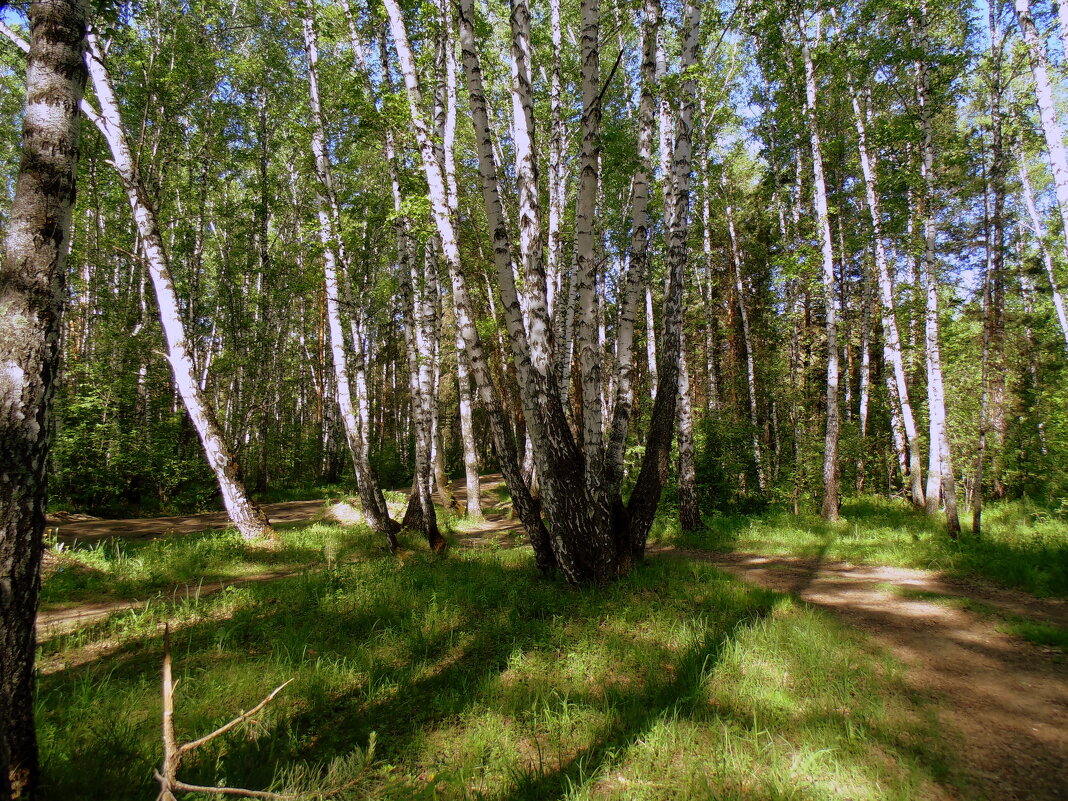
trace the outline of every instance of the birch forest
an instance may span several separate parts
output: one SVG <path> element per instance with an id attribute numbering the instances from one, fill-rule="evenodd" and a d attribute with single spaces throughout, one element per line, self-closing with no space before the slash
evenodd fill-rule
<path id="1" fill-rule="evenodd" d="M 639 799 L 1056 799 L 1068 771 L 1068 320 L 1068 3 L 1056 0 L 789 0 L 40 0 L 0 3 L 0 237 L 0 799 L 258 798 Z"/>

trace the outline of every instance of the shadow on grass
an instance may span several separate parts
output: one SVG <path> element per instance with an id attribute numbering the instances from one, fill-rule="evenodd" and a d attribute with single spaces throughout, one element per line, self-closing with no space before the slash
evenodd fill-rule
<path id="1" fill-rule="evenodd" d="M 533 799 L 559 797 L 577 786 L 590 786 L 632 750 L 640 748 L 665 721 L 677 720 L 703 727 L 701 736 L 720 742 L 724 728 L 758 740 L 772 720 L 776 736 L 802 736 L 801 730 L 827 728 L 813 748 L 845 734 L 849 713 L 773 714 L 771 699 L 745 703 L 733 694 L 747 663 L 738 656 L 743 642 L 767 637 L 780 606 L 788 616 L 793 606 L 784 596 L 741 585 L 710 567 L 677 560 L 653 560 L 613 586 L 574 590 L 537 576 L 526 554 L 415 555 L 404 565 L 389 557 L 255 585 L 205 601 L 173 629 L 179 737 L 190 738 L 209 731 L 292 676 L 295 682 L 266 710 L 261 723 L 237 729 L 196 754 L 183 771 L 187 782 L 267 788 L 283 766 L 325 763 L 366 745 L 372 731 L 377 732 L 379 765 L 370 790 L 353 797 Z M 112 648 L 98 648 L 79 666 L 59 669 L 41 679 L 38 716 L 49 786 L 52 796 L 121 801 L 151 794 L 151 772 L 159 757 L 160 622 L 149 617 L 123 631 L 121 621 L 112 623 Z M 871 727 L 882 750 L 905 756 L 892 733 Z M 704 741 L 684 756 L 701 772 L 710 745 Z M 775 642 L 776 656 L 795 661 L 803 647 Z M 817 668 L 829 657 L 822 650 L 806 646 Z M 714 704 L 708 686 L 718 681 L 724 684 Z M 804 704 L 801 690 L 782 703 Z M 766 699 L 782 695 L 772 680 Z M 818 631 L 820 624 L 805 616 L 801 622 Z"/>

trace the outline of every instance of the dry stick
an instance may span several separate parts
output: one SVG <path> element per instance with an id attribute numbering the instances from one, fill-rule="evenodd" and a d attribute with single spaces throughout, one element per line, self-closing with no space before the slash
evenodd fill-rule
<path id="1" fill-rule="evenodd" d="M 182 757 L 187 753 L 211 741 L 253 717 L 275 698 L 279 692 L 295 679 L 290 679 L 277 687 L 258 704 L 207 735 L 179 746 L 175 735 L 173 718 L 174 714 L 173 696 L 175 683 L 172 677 L 172 662 L 170 648 L 169 624 L 165 624 L 162 678 L 162 735 L 164 751 L 163 772 L 154 771 L 154 776 L 162 787 L 157 801 L 176 801 L 173 792 L 198 792 L 251 798 L 270 799 L 277 801 L 287 801 L 300 798 L 301 794 L 288 794 L 239 788 L 200 786 L 182 782 L 176 777 Z M 362 779 L 367 769 L 366 765 L 358 775 L 350 781 L 326 791 L 306 793 L 302 797 L 328 798 L 349 789 Z"/>

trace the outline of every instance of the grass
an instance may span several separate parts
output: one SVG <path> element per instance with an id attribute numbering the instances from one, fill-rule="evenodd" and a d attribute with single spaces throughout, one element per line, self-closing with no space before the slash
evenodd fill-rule
<path id="1" fill-rule="evenodd" d="M 152 771 L 159 759 L 159 680 L 162 622 L 172 624 L 178 737 L 188 739 L 208 732 L 291 677 L 294 682 L 252 723 L 191 754 L 183 778 L 193 783 L 289 789 L 308 795 L 359 774 L 373 734 L 378 743 L 367 775 L 341 798 L 398 799 L 784 799 L 920 799 L 939 795 L 933 783 L 960 780 L 946 769 L 952 746 L 934 722 L 934 709 L 904 685 L 899 664 L 826 614 L 731 578 L 706 564 L 661 556 L 611 586 L 574 590 L 536 574 L 529 549 L 454 549 L 442 559 L 409 540 L 413 553 L 403 562 L 382 553 L 376 537 L 358 528 L 315 526 L 286 534 L 307 553 L 334 542 L 345 555 L 299 575 L 125 613 L 44 643 L 37 713 L 46 781 L 53 796 L 116 801 L 154 796 Z M 198 554 L 213 538 L 235 549 L 227 534 L 169 540 L 170 549 Z M 164 565 L 183 564 L 175 552 Z"/>
<path id="2" fill-rule="evenodd" d="M 778 508 L 759 515 L 707 515 L 705 530 L 683 534 L 668 527 L 660 533 L 667 540 L 686 547 L 809 557 L 935 570 L 962 577 L 980 577 L 1041 596 L 1068 597 L 1068 522 L 1022 502 L 991 505 L 984 513 L 983 537 L 975 538 L 967 530 L 957 542 L 945 535 L 942 517 L 932 519 L 902 501 L 865 497 L 844 500 L 841 521 L 830 524 L 814 514 L 794 515 Z"/>
<path id="3" fill-rule="evenodd" d="M 64 548 L 59 565 L 42 587 L 42 603 L 46 609 L 83 602 L 145 598 L 181 585 L 195 586 L 215 581 L 236 580 L 260 574 L 292 571 L 308 566 L 323 565 L 350 557 L 359 539 L 354 530 L 326 524 L 314 524 L 309 526 L 277 527 L 279 541 L 276 548 L 245 542 L 235 529 L 228 529 L 147 540 L 104 540 L 94 544 Z"/>

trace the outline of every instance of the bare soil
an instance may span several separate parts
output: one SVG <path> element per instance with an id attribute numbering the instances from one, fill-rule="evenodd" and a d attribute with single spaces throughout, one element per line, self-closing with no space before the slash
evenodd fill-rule
<path id="1" fill-rule="evenodd" d="M 1042 648 L 999 631 L 993 619 L 921 597 L 926 593 L 977 601 L 1010 615 L 1068 627 L 1068 604 L 979 583 L 963 582 L 925 571 L 746 553 L 656 548 L 650 552 L 651 557 L 705 560 L 747 581 L 785 593 L 830 612 L 890 650 L 907 666 L 906 680 L 916 693 L 935 702 L 948 733 L 959 741 L 959 759 L 976 784 L 959 797 L 964 801 L 978 797 L 993 801 L 1068 801 L 1068 663 L 1058 649 Z M 60 542 L 89 542 L 110 537 L 139 539 L 227 526 L 224 513 L 144 520 L 55 522 Z M 513 547 L 522 544 L 521 526 L 490 492 L 503 481 L 499 474 L 482 477 L 483 507 L 489 511 L 482 523 L 456 535 L 459 547 Z M 117 602 L 41 612 L 37 622 L 42 633 L 62 627 L 78 626 L 145 602 Z M 311 521 L 323 512 L 323 501 L 278 503 L 264 507 L 273 523 Z M 222 590 L 226 582 L 199 587 L 200 595 Z M 465 502 L 465 488 L 460 481 L 454 488 L 459 503 Z M 241 580 L 269 580 L 285 574 L 268 574 Z"/>
<path id="2" fill-rule="evenodd" d="M 1037 599 L 1020 592 L 958 582 L 924 571 L 745 553 L 728 553 L 660 548 L 658 556 L 706 560 L 747 581 L 794 596 L 814 606 L 827 609 L 887 647 L 907 665 L 907 681 L 917 693 L 935 700 L 948 731 L 960 732 L 959 756 L 965 771 L 977 781 L 975 791 L 991 801 L 1049 801 L 1068 798 L 1068 668 L 1064 655 L 998 631 L 994 620 L 928 600 L 903 597 L 892 590 L 896 587 L 976 600 L 1014 615 L 1068 626 L 1068 611 L 1064 602 Z"/>

